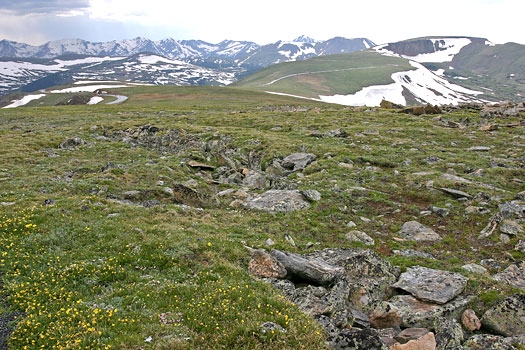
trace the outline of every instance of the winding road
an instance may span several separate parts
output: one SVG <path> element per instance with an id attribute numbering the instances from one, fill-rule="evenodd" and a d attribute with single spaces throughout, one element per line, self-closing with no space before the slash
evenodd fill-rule
<path id="1" fill-rule="evenodd" d="M 127 100 L 128 98 L 127 96 L 121 95 L 113 95 L 107 94 L 104 96 L 111 96 L 116 98 L 116 100 L 106 103 L 107 105 L 118 104 L 119 104 Z"/>

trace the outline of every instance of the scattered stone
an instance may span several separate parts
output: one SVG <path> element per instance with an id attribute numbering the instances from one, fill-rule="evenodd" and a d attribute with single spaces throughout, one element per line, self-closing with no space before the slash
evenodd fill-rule
<path id="1" fill-rule="evenodd" d="M 338 129 L 327 131 L 324 135 L 328 137 L 337 137 L 344 138 L 348 136 L 346 132 L 343 129 L 339 128 Z"/>
<path id="2" fill-rule="evenodd" d="M 485 209 L 481 207 L 475 206 L 467 206 L 469 207 L 465 208 L 465 214 L 469 215 L 476 214 L 484 214 L 489 212 Z"/>
<path id="3" fill-rule="evenodd" d="M 339 165 L 337 166 L 347 169 L 353 169 L 355 165 L 343 162 L 341 162 L 337 164 Z"/>
<path id="4" fill-rule="evenodd" d="M 471 195 L 465 192 L 458 190 L 446 188 L 440 188 L 440 190 L 457 198 L 464 198 L 471 199 L 472 197 Z"/>
<path id="5" fill-rule="evenodd" d="M 424 159 L 427 164 L 434 164 L 439 162 L 443 160 L 437 156 L 433 155 L 434 156 L 430 156 Z"/>
<path id="6" fill-rule="evenodd" d="M 470 263 L 472 264 L 467 264 L 462 266 L 463 269 L 470 272 L 479 274 L 483 274 L 488 273 L 488 270 L 482 266 L 474 263 Z"/>
<path id="7" fill-rule="evenodd" d="M 525 253 L 525 241 L 521 240 L 519 240 L 515 247 L 515 250 L 522 253 Z"/>
<path id="8" fill-rule="evenodd" d="M 407 249 L 409 250 L 394 250 L 392 251 L 394 254 L 409 257 L 418 257 L 423 258 L 432 259 L 436 260 L 434 256 L 428 253 L 423 252 L 411 249 Z"/>
<path id="9" fill-rule="evenodd" d="M 468 330 L 472 332 L 480 329 L 482 324 L 481 323 L 474 310 L 470 309 L 468 309 L 463 312 L 461 319 L 463 326 Z"/>
<path id="10" fill-rule="evenodd" d="M 461 345 L 464 339 L 463 331 L 460 324 L 454 319 L 449 319 L 441 317 L 434 321 L 434 327 L 436 343 L 436 350 L 463 350 Z"/>
<path id="11" fill-rule="evenodd" d="M 346 226 L 349 228 L 352 228 L 358 226 L 354 223 L 356 222 L 350 221 L 349 221 Z"/>
<path id="12" fill-rule="evenodd" d="M 275 242 L 270 238 L 268 238 L 265 242 L 265 246 L 269 247 L 275 245 Z"/>
<path id="13" fill-rule="evenodd" d="M 366 223 L 370 223 L 371 221 L 371 219 L 364 217 L 360 217 L 360 220 Z"/>
<path id="14" fill-rule="evenodd" d="M 436 350 L 436 340 L 433 333 L 430 332 L 422 337 L 416 340 L 411 340 L 405 344 L 395 344 L 389 349 L 394 350 Z"/>
<path id="15" fill-rule="evenodd" d="M 425 328 L 406 328 L 395 337 L 395 340 L 402 344 L 404 344 L 411 340 L 416 340 L 428 334 L 429 330 Z"/>
<path id="16" fill-rule="evenodd" d="M 316 202 L 320 200 L 321 199 L 321 195 L 318 191 L 314 190 L 302 190 L 301 193 L 308 201 L 312 202 Z"/>
<path id="17" fill-rule="evenodd" d="M 487 124 L 489 125 L 484 125 L 479 128 L 480 131 L 493 131 L 498 129 L 498 125 L 496 124 Z"/>
<path id="18" fill-rule="evenodd" d="M 444 304 L 453 299 L 461 293 L 467 284 L 468 279 L 460 274 L 451 272 L 432 269 L 420 266 L 408 267 L 406 272 L 402 273 L 398 281 L 393 286 L 404 290 L 410 293 L 422 301 L 427 301 L 439 304 Z"/>
<path id="19" fill-rule="evenodd" d="M 260 190 L 264 189 L 268 187 L 269 183 L 268 179 L 261 173 L 256 171 L 250 170 L 249 169 L 242 182 L 243 185 L 253 189 L 260 189 Z"/>
<path id="20" fill-rule="evenodd" d="M 173 198 L 176 203 L 183 204 L 195 207 L 209 207 L 217 204 L 214 198 L 209 195 L 197 191 L 193 189 L 182 184 L 175 183 L 172 187 L 173 193 Z"/>
<path id="21" fill-rule="evenodd" d="M 490 147 L 482 146 L 473 146 L 466 150 L 468 151 L 485 152 L 490 151 L 491 149 Z"/>
<path id="22" fill-rule="evenodd" d="M 284 234 L 284 238 L 286 242 L 287 241 L 291 246 L 296 247 L 296 245 L 294 239 L 288 234 Z"/>
<path id="23" fill-rule="evenodd" d="M 266 334 L 266 333 L 270 333 L 272 334 L 276 332 L 282 333 L 286 333 L 288 331 L 281 326 L 273 322 L 265 322 L 260 326 L 261 330 L 261 333 Z"/>
<path id="24" fill-rule="evenodd" d="M 481 265 L 491 268 L 495 269 L 499 269 L 502 268 L 503 265 L 497 261 L 491 258 L 487 259 L 482 259 L 480 262 Z"/>
<path id="25" fill-rule="evenodd" d="M 500 228 L 500 232 L 511 236 L 515 236 L 521 234 L 523 231 L 523 229 L 519 222 L 515 220 L 504 220 L 501 224 Z"/>
<path id="26" fill-rule="evenodd" d="M 303 169 L 316 159 L 316 155 L 309 153 L 293 153 L 283 159 L 281 163 L 282 167 L 296 171 Z"/>
<path id="27" fill-rule="evenodd" d="M 493 279 L 502 283 L 504 283 L 525 291 L 525 260 L 510 264 L 505 270 L 492 276 Z"/>
<path id="28" fill-rule="evenodd" d="M 438 215 L 439 216 L 444 218 L 448 216 L 450 212 L 450 210 L 446 208 L 442 208 L 433 206 L 430 206 L 429 209 L 432 212 Z"/>
<path id="29" fill-rule="evenodd" d="M 402 319 L 399 313 L 397 308 L 391 304 L 387 302 L 380 302 L 374 309 L 370 315 L 369 319 L 371 326 L 377 329 L 391 328 L 400 326 Z"/>
<path id="30" fill-rule="evenodd" d="M 52 199 L 46 199 L 43 201 L 43 205 L 45 206 L 54 205 L 55 203 L 56 202 Z"/>
<path id="31" fill-rule="evenodd" d="M 194 168 L 207 171 L 211 171 L 215 170 L 215 167 L 210 165 L 192 160 L 186 163 L 186 165 L 192 168 Z"/>
<path id="32" fill-rule="evenodd" d="M 444 174 L 442 174 L 441 177 L 445 180 L 450 181 L 455 183 L 466 184 L 472 184 L 473 182 L 467 179 L 454 175 L 446 173 Z"/>
<path id="33" fill-rule="evenodd" d="M 476 334 L 469 338 L 463 345 L 463 350 L 515 350 L 510 339 L 488 334 Z"/>
<path id="34" fill-rule="evenodd" d="M 515 294 L 506 298 L 501 302 L 492 308 L 486 311 L 481 320 L 483 326 L 493 331 L 494 333 L 509 337 L 514 335 L 525 334 L 525 294 Z"/>
<path id="35" fill-rule="evenodd" d="M 73 149 L 86 143 L 83 139 L 77 136 L 74 136 L 62 142 L 59 146 L 59 148 L 66 149 Z"/>
<path id="36" fill-rule="evenodd" d="M 301 193 L 299 190 L 270 190 L 257 196 L 246 204 L 246 208 L 262 210 L 273 212 L 289 212 L 297 210 L 307 209 L 311 206 Z"/>
<path id="37" fill-rule="evenodd" d="M 354 230 L 355 231 L 351 231 L 346 234 L 346 238 L 350 241 L 358 242 L 370 246 L 374 245 L 375 243 L 374 239 L 365 233 L 365 232 Z"/>
<path id="38" fill-rule="evenodd" d="M 500 241 L 504 244 L 506 244 L 510 242 L 510 236 L 506 234 L 500 234 Z"/>
<path id="39" fill-rule="evenodd" d="M 400 231 L 398 232 L 401 237 L 405 239 L 417 241 L 437 241 L 442 239 L 436 232 L 429 228 L 423 225 L 416 221 L 410 221 L 405 223 L 404 223 Z"/>
<path id="40" fill-rule="evenodd" d="M 260 277 L 273 278 L 283 278 L 287 276 L 287 271 L 283 265 L 277 260 L 272 256 L 262 249 L 257 249 L 252 254 L 252 258 L 249 263 L 248 270 L 253 274 Z"/>

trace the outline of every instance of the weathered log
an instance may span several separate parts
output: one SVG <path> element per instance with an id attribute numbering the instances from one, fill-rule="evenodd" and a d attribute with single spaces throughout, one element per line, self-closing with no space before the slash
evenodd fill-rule
<path id="1" fill-rule="evenodd" d="M 286 269 L 288 273 L 287 277 L 292 278 L 293 277 L 310 281 L 322 285 L 330 285 L 334 283 L 337 277 L 341 276 L 344 271 L 342 267 L 331 265 L 322 260 L 313 258 L 307 259 L 297 254 L 282 251 L 273 249 L 269 253 L 282 264 Z"/>

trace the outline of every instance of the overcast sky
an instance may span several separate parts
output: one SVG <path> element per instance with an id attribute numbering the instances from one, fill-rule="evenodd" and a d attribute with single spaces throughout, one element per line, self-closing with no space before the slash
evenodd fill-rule
<path id="1" fill-rule="evenodd" d="M 292 39 L 303 34 L 319 40 L 325 40 L 336 36 L 369 38 L 377 44 L 424 36 L 447 36 L 451 35 L 484 37 L 496 43 L 515 42 L 525 44 L 525 32 L 523 24 L 525 9 L 525 0 L 442 0 L 438 1 L 412 0 L 368 0 L 364 1 L 336 0 L 267 0 L 263 1 L 229 0 L 72 0 L 0 0 L 0 38 L 38 45 L 51 40 L 77 38 L 93 41 L 105 41 L 127 39 L 141 36 L 156 40 L 170 37 L 176 39 L 199 39 L 214 43 L 227 39 L 254 41 L 260 44 Z"/>

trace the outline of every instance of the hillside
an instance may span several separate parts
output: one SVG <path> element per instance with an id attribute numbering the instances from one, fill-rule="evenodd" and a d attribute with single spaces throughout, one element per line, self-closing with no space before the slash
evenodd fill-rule
<path id="1" fill-rule="evenodd" d="M 421 350 L 423 342 L 441 350 L 452 344 L 463 349 L 524 349 L 525 282 L 524 105 L 444 107 L 439 115 L 415 115 L 390 109 L 354 108 L 236 88 L 152 86 L 136 86 L 109 90 L 130 97 L 120 105 L 25 107 L 0 110 L 0 272 L 2 276 L 0 314 L 0 347 L 15 349 L 294 349 L 398 349 L 404 341 Z M 379 63 L 398 63 L 403 72 L 411 67 L 406 60 L 369 52 L 361 54 Z M 334 57 L 340 69 L 356 68 L 341 55 Z M 318 58 L 303 62 L 317 68 L 322 65 Z"/>
<path id="2" fill-rule="evenodd" d="M 495 45 L 483 38 L 453 37 L 432 37 L 412 39 L 399 42 L 380 45 L 366 51 L 340 55 L 318 57 L 305 61 L 271 66 L 237 82 L 235 86 L 276 93 L 281 93 L 348 105 L 359 105 L 378 106 L 382 98 L 401 105 L 430 103 L 439 105 L 502 100 L 520 101 L 525 94 L 524 69 L 525 46 L 516 44 Z"/>

